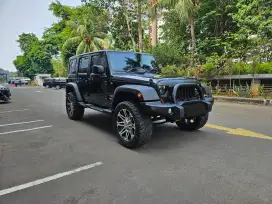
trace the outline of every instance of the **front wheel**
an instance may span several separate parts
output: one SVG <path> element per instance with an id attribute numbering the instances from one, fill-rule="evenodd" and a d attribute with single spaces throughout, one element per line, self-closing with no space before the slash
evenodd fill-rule
<path id="1" fill-rule="evenodd" d="M 116 108 L 114 112 L 114 124 L 119 142 L 124 146 L 128 148 L 136 148 L 141 146 L 147 143 L 151 138 L 153 130 L 153 126 L 150 117 L 147 116 L 142 113 L 137 104 L 133 103 L 134 102 L 124 101 L 126 102 L 121 102 Z"/>
<path id="2" fill-rule="evenodd" d="M 66 109 L 68 116 L 71 120 L 79 120 L 83 117 L 84 113 L 84 107 L 80 106 L 77 101 L 75 94 L 73 92 L 69 92 L 66 97 Z"/>
<path id="3" fill-rule="evenodd" d="M 176 125 L 181 129 L 179 130 L 191 131 L 195 131 L 205 126 L 206 122 L 207 124 L 209 114 L 208 113 L 202 116 L 199 116 L 191 118 L 182 119 L 182 120 L 176 122 Z"/>

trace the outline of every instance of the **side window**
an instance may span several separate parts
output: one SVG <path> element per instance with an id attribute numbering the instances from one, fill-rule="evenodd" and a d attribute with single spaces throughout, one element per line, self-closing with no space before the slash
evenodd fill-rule
<path id="1" fill-rule="evenodd" d="M 105 55 L 102 53 L 101 54 L 93 55 L 91 58 L 91 66 L 96 65 L 101 65 L 105 68 L 107 68 L 107 63 Z"/>
<path id="2" fill-rule="evenodd" d="M 79 64 L 79 68 L 78 72 L 81 73 L 86 73 L 88 72 L 89 64 L 89 56 L 85 56 L 81 58 L 80 57 Z"/>
<path id="3" fill-rule="evenodd" d="M 76 74 L 77 69 L 76 71 L 77 68 L 76 65 L 77 59 L 73 59 L 70 61 L 69 70 L 69 74 Z"/>

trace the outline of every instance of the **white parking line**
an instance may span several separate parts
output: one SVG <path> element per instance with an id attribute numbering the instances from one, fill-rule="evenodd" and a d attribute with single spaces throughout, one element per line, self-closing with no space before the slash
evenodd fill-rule
<path id="1" fill-rule="evenodd" d="M 28 129 L 17 130 L 6 132 L 0 133 L 0 135 L 13 134 L 11 133 L 25 132 L 34 130 L 48 128 L 53 126 L 51 125 L 49 126 L 45 126 L 39 127 Z"/>
<path id="2" fill-rule="evenodd" d="M 0 196 L 2 196 L 8 194 L 31 187 L 44 183 L 60 178 L 66 176 L 86 170 L 93 168 L 97 166 L 99 166 L 103 164 L 102 162 L 97 162 L 95 163 L 81 167 L 68 171 L 51 176 L 41 179 L 36 180 L 25 184 L 20 185 L 6 189 L 0 191 Z"/>
<path id="3" fill-rule="evenodd" d="M 43 122 L 45 120 L 37 120 L 33 121 L 21 122 L 16 123 L 4 124 L 0 125 L 0 127 L 9 126 L 15 125 L 26 124 L 39 122 Z"/>
<path id="4" fill-rule="evenodd" d="M 0 112 L 1 113 L 6 113 L 17 112 L 28 111 L 30 109 L 23 109 L 21 110 L 16 110 L 4 111 Z"/>

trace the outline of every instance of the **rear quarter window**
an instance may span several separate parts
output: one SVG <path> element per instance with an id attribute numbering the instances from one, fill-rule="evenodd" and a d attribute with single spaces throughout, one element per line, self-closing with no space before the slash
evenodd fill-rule
<path id="1" fill-rule="evenodd" d="M 69 68 L 69 74 L 76 74 L 77 70 L 77 59 L 72 59 L 71 61 L 70 59 Z"/>

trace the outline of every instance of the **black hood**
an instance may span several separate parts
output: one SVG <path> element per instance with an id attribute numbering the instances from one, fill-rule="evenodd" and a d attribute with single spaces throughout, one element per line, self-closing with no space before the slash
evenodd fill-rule
<path id="1" fill-rule="evenodd" d="M 174 76 L 172 77 L 167 76 L 160 74 L 159 75 L 151 73 L 145 73 L 141 74 L 135 73 L 117 72 L 119 73 L 112 73 L 113 80 L 115 81 L 131 83 L 138 84 L 146 84 L 153 85 L 151 84 L 170 86 L 174 86 L 179 83 L 189 83 L 198 84 L 200 83 L 200 79 L 195 78 L 179 77 Z"/>

